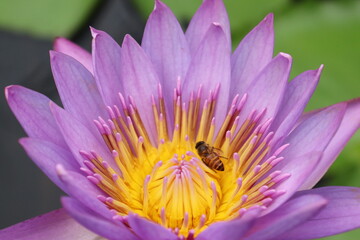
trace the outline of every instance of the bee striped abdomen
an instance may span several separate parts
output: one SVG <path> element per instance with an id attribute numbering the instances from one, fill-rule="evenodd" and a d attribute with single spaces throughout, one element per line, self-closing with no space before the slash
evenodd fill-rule
<path id="1" fill-rule="evenodd" d="M 198 154 L 201 158 L 205 165 L 214 170 L 220 171 L 224 171 L 224 167 L 223 163 L 220 159 L 220 155 L 215 152 L 213 147 L 211 147 L 203 141 L 199 141 L 201 142 L 197 142 L 195 147 L 197 150 Z"/>
<path id="2" fill-rule="evenodd" d="M 224 171 L 224 166 L 218 155 L 214 153 L 213 153 L 203 158 L 202 157 L 202 161 L 210 168 L 219 171 Z"/>

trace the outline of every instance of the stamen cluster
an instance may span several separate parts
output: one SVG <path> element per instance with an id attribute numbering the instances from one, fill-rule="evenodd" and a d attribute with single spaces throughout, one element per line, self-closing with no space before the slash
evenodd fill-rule
<path id="1" fill-rule="evenodd" d="M 179 82 L 174 92 L 173 104 L 174 114 L 174 121 L 170 123 L 165 106 L 161 85 L 159 85 L 157 101 L 153 95 L 151 102 L 156 130 L 156 138 L 147 132 L 131 95 L 126 102 L 124 95 L 119 94 L 120 109 L 117 105 L 107 107 L 109 117 L 106 121 L 101 117 L 94 121 L 96 126 L 112 154 L 115 164 L 106 162 L 95 152 L 81 151 L 86 168 L 82 168 L 88 179 L 105 193 L 97 198 L 114 212 L 114 218 L 126 224 L 126 215 L 134 213 L 160 224 L 179 235 L 190 239 L 206 228 L 211 223 L 240 217 L 250 208 L 255 207 L 267 208 L 275 198 L 284 193 L 275 189 L 276 184 L 287 179 L 290 175 L 273 169 L 283 158 L 278 156 L 288 145 L 274 149 L 275 144 L 272 140 L 274 133 L 269 130 L 272 119 L 264 119 L 266 109 L 254 110 L 247 116 L 240 115 L 247 99 L 247 95 L 235 97 L 221 126 L 216 126 L 214 115 L 220 85 L 210 92 L 206 99 L 201 85 L 196 93 L 192 92 L 188 101 L 183 101 Z M 220 150 L 218 156 L 224 164 L 225 171 L 217 171 L 206 165 L 195 149 L 197 141 L 204 141 L 207 145 Z"/>

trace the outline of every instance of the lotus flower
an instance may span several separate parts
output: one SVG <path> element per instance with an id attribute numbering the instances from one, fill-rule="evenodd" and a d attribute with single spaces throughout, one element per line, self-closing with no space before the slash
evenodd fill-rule
<path id="1" fill-rule="evenodd" d="M 220 239 L 310 239 L 328 236 L 360 227 L 360 189 L 353 187 L 327 187 L 311 189 L 324 174 L 349 139 L 360 126 L 360 98 L 303 114 L 304 109 L 318 82 L 323 67 L 305 72 L 288 82 L 292 59 L 288 54 L 280 53 L 273 58 L 273 14 L 269 15 L 246 36 L 235 51 L 231 53 L 230 27 L 226 11 L 221 0 L 205 0 L 192 19 L 185 34 L 170 9 L 160 1 L 156 0 L 154 9 L 147 22 L 141 46 L 130 36 L 125 36 L 121 47 L 105 32 L 92 28 L 92 55 L 64 38 L 56 39 L 54 49 L 50 54 L 52 71 L 64 108 L 59 107 L 45 96 L 20 86 L 6 87 L 6 97 L 12 110 L 29 136 L 19 140 L 26 152 L 51 180 L 69 196 L 60 199 L 64 208 L 0 231 L 0 239 L 149 239 L 197 239 L 201 240 Z"/>

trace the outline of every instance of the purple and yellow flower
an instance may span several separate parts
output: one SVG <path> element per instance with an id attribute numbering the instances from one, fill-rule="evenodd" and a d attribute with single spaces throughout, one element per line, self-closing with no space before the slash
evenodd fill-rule
<path id="1" fill-rule="evenodd" d="M 228 16 L 221 0 L 205 0 L 192 19 L 185 35 L 173 14 L 165 4 L 156 0 L 154 9 L 147 22 L 141 46 L 131 36 L 125 36 L 121 48 L 107 33 L 92 28 L 92 55 L 66 39 L 58 38 L 50 54 L 52 71 L 63 106 L 59 107 L 45 96 L 20 86 L 6 87 L 6 97 L 12 110 L 29 136 L 19 140 L 26 152 L 51 180 L 69 195 L 61 199 L 64 208 L 2 230 L 0 239 L 98 239 L 102 237 L 109 239 L 200 239 L 311 239 L 335 234 L 360 227 L 360 189 L 353 187 L 327 187 L 312 189 L 333 162 L 345 144 L 360 126 L 360 98 L 303 114 L 304 109 L 318 82 L 323 67 L 305 72 L 288 82 L 292 59 L 288 54 L 280 53 L 273 58 L 273 14 L 269 15 L 244 38 L 232 54 Z M 205 147 L 205 154 L 194 147 L 202 140 Z"/>

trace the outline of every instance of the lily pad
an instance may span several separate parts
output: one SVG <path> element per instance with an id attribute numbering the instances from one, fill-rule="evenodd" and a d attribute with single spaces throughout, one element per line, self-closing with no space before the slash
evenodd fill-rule
<path id="1" fill-rule="evenodd" d="M 277 18 L 275 22 L 276 38 L 276 52 L 282 51 L 292 54 L 294 61 L 292 72 L 294 76 L 305 70 L 317 68 L 320 64 L 324 64 L 325 66 L 319 85 L 309 104 L 308 109 L 315 109 L 360 96 L 360 84 L 359 80 L 360 72 L 359 64 L 360 60 L 360 30 L 360 1 L 354 1 L 336 2 L 328 1 L 321 1 L 320 3 L 312 4 L 304 4 L 292 9 L 290 12 Z M 329 171 L 325 178 L 326 185 L 348 185 L 359 186 L 360 166 L 359 158 L 360 154 L 360 134 L 357 134 L 349 143 Z"/>
<path id="2" fill-rule="evenodd" d="M 360 229 L 359 229 L 352 231 L 337 235 L 329 237 L 323 238 L 320 239 L 323 240 L 358 240 L 360 235 Z"/>
<path id="3" fill-rule="evenodd" d="M 278 13 L 284 9 L 288 6 L 289 0 L 257 0 L 255 5 L 253 1 L 249 0 L 241 1 L 232 0 L 228 1 L 224 1 L 227 10 L 229 15 L 231 25 L 232 35 L 241 35 L 249 30 L 252 26 L 258 22 L 270 12 Z M 175 0 L 161 0 L 168 5 L 180 21 L 185 25 L 188 23 L 195 12 L 200 5 L 202 1 L 198 0 L 197 1 L 191 0 L 173 1 Z M 153 1 L 141 0 L 135 0 L 134 2 L 136 6 L 144 17 L 145 20 L 152 10 L 154 6 Z"/>
<path id="4" fill-rule="evenodd" d="M 320 83 L 314 95 L 309 104 L 308 109 L 312 109 L 322 107 L 352 98 L 359 97 L 359 82 L 360 70 L 359 66 L 360 56 L 360 22 L 360 1 L 341 2 L 323 1 L 316 4 L 306 4 L 292 8 L 292 10 L 280 16 L 275 19 L 276 41 L 275 40 L 276 52 L 282 51 L 291 54 L 294 60 L 292 72 L 294 76 L 308 69 L 314 69 L 324 63 L 325 66 Z"/>
<path id="5" fill-rule="evenodd" d="M 15 0 L 7 1 L 0 1 L 0 28 L 44 38 L 52 38 L 56 36 L 63 36 L 68 37 L 78 29 L 79 25 L 83 24 L 84 22 L 98 2 L 95 0 L 60 0 Z"/>

